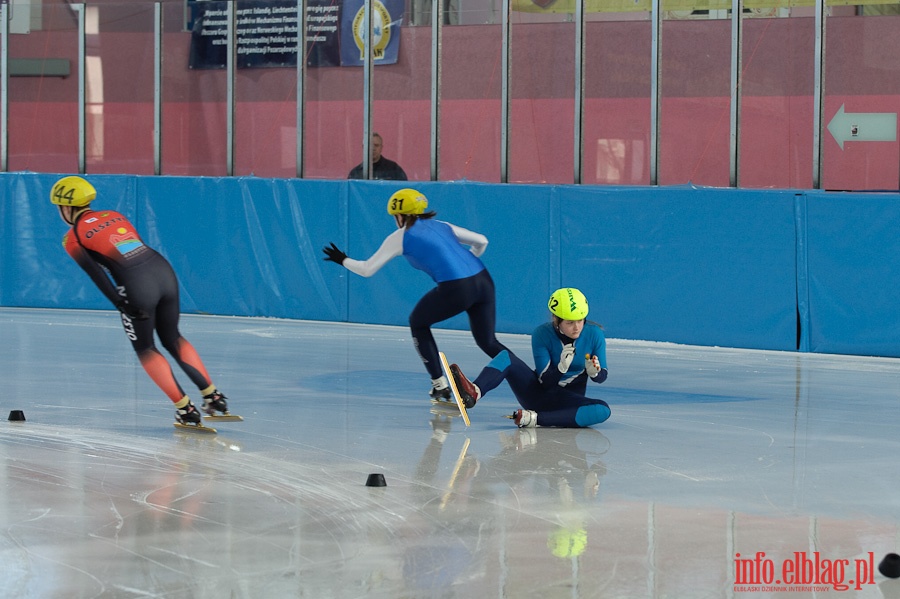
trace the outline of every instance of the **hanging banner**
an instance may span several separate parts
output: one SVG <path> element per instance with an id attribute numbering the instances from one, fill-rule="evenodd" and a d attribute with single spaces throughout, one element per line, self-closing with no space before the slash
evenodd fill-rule
<path id="1" fill-rule="evenodd" d="M 652 9 L 653 0 L 584 0 L 584 11 L 590 13 L 610 13 L 643 12 L 649 13 Z M 661 0 L 661 9 L 667 13 L 683 13 L 688 17 L 695 11 L 728 10 L 732 8 L 732 0 Z M 511 7 L 513 11 L 537 13 L 576 13 L 576 0 L 512 0 Z M 801 7 L 815 7 L 816 0 L 744 0 L 742 7 L 756 11 L 753 16 L 776 15 L 774 10 Z M 828 0 L 828 6 L 862 6 L 873 7 L 879 5 L 896 5 L 896 0 Z M 708 18 L 708 14 L 702 13 L 697 18 Z M 870 12 L 874 13 L 883 12 L 874 7 Z"/>
<path id="2" fill-rule="evenodd" d="M 400 40 L 400 26 L 403 20 L 404 8 L 404 0 L 375 0 L 372 6 L 373 20 L 373 39 L 372 44 L 373 64 L 393 64 L 397 62 Z M 343 5 L 343 12 L 341 20 L 341 66 L 360 66 L 364 64 L 365 48 L 365 35 L 368 29 L 365 17 L 365 7 L 364 0 L 346 0 Z"/>
<path id="3" fill-rule="evenodd" d="M 298 3 L 294 0 L 240 0 L 235 4 L 236 16 L 236 68 L 296 67 L 297 61 Z M 192 33 L 189 62 L 190 69 L 218 69 L 226 67 L 227 54 L 228 2 L 221 0 L 189 0 L 191 18 L 188 24 Z M 341 6 L 338 0 L 307 0 L 306 39 L 307 65 L 311 67 L 340 66 L 340 38 Z"/>

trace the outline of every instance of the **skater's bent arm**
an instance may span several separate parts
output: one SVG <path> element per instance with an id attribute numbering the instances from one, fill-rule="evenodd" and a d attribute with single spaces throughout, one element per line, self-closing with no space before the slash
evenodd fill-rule
<path id="1" fill-rule="evenodd" d="M 78 244 L 73 244 L 66 247 L 67 252 L 88 275 L 97 287 L 107 298 L 113 305 L 117 305 L 122 299 L 105 269 L 91 258 L 86 250 Z"/>
<path id="2" fill-rule="evenodd" d="M 373 275 L 392 259 L 402 254 L 403 248 L 403 229 L 399 229 L 386 238 L 378 250 L 368 259 L 364 261 L 356 260 L 348 257 L 343 262 L 343 266 L 352 272 L 364 277 L 369 277 Z"/>
<path id="3" fill-rule="evenodd" d="M 471 246 L 471 251 L 475 256 L 480 257 L 484 252 L 488 244 L 487 238 L 483 235 L 449 223 L 448 223 L 457 239 L 463 244 Z"/>

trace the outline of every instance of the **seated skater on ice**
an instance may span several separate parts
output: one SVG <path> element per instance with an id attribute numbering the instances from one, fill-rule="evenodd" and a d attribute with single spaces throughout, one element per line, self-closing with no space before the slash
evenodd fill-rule
<path id="1" fill-rule="evenodd" d="M 398 230 L 389 235 L 373 255 L 364 262 L 350 258 L 332 243 L 324 248 L 325 261 L 332 261 L 363 277 L 368 277 L 374 274 L 393 258 L 403 255 L 413 267 L 427 273 L 437 285 L 419 300 L 408 318 L 414 343 L 432 381 L 431 398 L 452 401 L 448 382 L 441 369 L 437 346 L 431 331 L 431 326 L 464 312 L 468 314 L 471 331 L 479 348 L 492 358 L 505 349 L 495 336 L 496 306 L 494 282 L 480 258 L 489 242 L 485 236 L 434 218 L 435 211 L 426 211 L 428 205 L 426 197 L 415 189 L 402 189 L 390 196 L 386 211 L 394 217 Z"/>
<path id="2" fill-rule="evenodd" d="M 154 330 L 158 334 L 162 344 L 198 388 L 204 400 L 202 408 L 209 415 L 228 412 L 226 398 L 211 381 L 204 365 L 193 346 L 180 333 L 178 327 L 180 314 L 178 281 L 170 264 L 163 256 L 144 244 L 132 224 L 122 214 L 109 210 L 95 211 L 89 206 L 96 196 L 96 190 L 89 182 L 79 176 L 68 176 L 57 181 L 52 188 L 50 201 L 57 205 L 61 216 L 72 228 L 63 236 L 63 245 L 66 251 L 89 276 L 99 289 L 120 312 L 125 331 L 145 371 L 175 405 L 177 423 L 197 425 L 201 423 L 201 415 L 174 377 L 171 367 L 154 343 Z"/>
<path id="3" fill-rule="evenodd" d="M 536 370 L 532 369 L 507 348 L 488 363 L 474 381 L 470 382 L 455 363 L 449 367 L 461 397 L 467 408 L 473 407 L 477 401 L 505 379 L 522 407 L 511 416 L 520 428 L 540 426 L 571 427 L 586 427 L 603 422 L 609 418 L 611 411 L 606 401 L 585 397 L 588 377 L 597 384 L 605 382 L 608 374 L 605 351 L 605 337 L 599 324 L 585 321 L 588 311 L 587 299 L 578 289 L 562 288 L 553 293 L 548 302 L 552 320 L 537 327 L 532 334 L 532 349 Z M 583 360 L 574 356 L 584 356 Z"/>

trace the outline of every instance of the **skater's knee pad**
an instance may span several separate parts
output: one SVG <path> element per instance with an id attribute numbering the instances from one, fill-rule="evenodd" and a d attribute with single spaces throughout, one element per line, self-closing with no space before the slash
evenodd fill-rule
<path id="1" fill-rule="evenodd" d="M 498 354 L 489 362 L 488 367 L 495 369 L 502 372 L 506 370 L 510 365 L 510 359 L 509 352 L 505 349 Z"/>
<path id="2" fill-rule="evenodd" d="M 608 406 L 603 404 L 594 404 L 580 407 L 576 412 L 575 419 L 578 426 L 585 427 L 604 422 L 610 417 L 611 412 Z"/>

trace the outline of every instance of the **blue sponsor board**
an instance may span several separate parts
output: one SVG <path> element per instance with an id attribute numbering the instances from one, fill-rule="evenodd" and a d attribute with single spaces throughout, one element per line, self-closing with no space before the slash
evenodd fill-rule
<path id="1" fill-rule="evenodd" d="M 297 67 L 298 2 L 290 0 L 238 0 L 235 5 L 236 51 L 236 68 Z M 366 27 L 364 0 L 307 0 L 305 31 L 307 65 L 311 67 L 342 66 L 358 66 L 363 64 Z M 225 69 L 227 57 L 228 2 L 224 0 L 188 0 L 190 11 L 188 27 L 192 33 L 190 50 L 189 67 L 193 69 Z M 396 64 L 399 50 L 399 34 L 404 12 L 404 0 L 373 0 L 373 57 L 375 64 Z"/>
<path id="2" fill-rule="evenodd" d="M 298 2 L 288 0 L 240 0 L 235 4 L 236 32 L 236 68 L 297 67 Z M 228 2 L 213 0 L 189 0 L 191 17 L 188 25 L 192 33 L 189 64 L 191 69 L 225 69 L 227 57 Z M 340 66 L 340 32 L 341 4 L 336 0 L 307 0 L 306 39 L 307 66 Z"/>
<path id="3" fill-rule="evenodd" d="M 373 32 L 372 51 L 374 64 L 393 64 L 397 62 L 400 40 L 400 28 L 404 13 L 404 0 L 375 0 L 372 5 L 373 21 Z M 365 37 L 368 27 L 365 18 L 365 0 L 345 0 L 343 7 L 343 13 L 341 21 L 341 66 L 359 66 L 364 63 L 365 49 Z"/>

